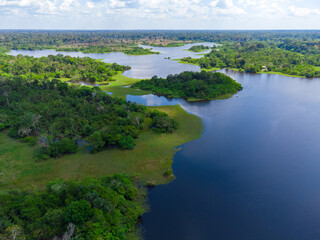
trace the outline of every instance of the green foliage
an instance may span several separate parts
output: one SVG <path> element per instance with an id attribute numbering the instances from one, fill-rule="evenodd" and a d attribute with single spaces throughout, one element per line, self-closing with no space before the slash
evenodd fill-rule
<path id="1" fill-rule="evenodd" d="M 174 75 L 170 75 L 165 79 L 154 76 L 151 80 L 143 80 L 134 84 L 132 87 L 137 88 L 144 90 L 148 90 L 160 95 L 164 95 L 170 97 L 182 97 L 188 99 L 206 100 L 213 99 L 226 94 L 231 93 L 235 93 L 243 88 L 242 86 L 231 78 L 221 73 L 216 73 L 201 71 L 203 72 L 183 72 L 179 74 Z"/>
<path id="2" fill-rule="evenodd" d="M 90 151 L 91 153 L 95 153 L 101 151 L 104 146 L 105 146 L 105 142 L 102 137 L 100 131 L 95 131 L 94 133 L 90 135 L 89 140 L 92 145 L 92 149 Z"/>
<path id="3" fill-rule="evenodd" d="M 10 191 L 4 192 L 0 194 L 0 234 L 14 234 L 22 239 L 51 239 L 55 237 L 59 238 L 67 234 L 76 239 L 125 239 L 125 234 L 134 231 L 136 228 L 139 216 L 143 213 L 143 209 L 134 201 L 138 192 L 137 188 L 133 183 L 131 179 L 125 175 L 117 175 L 109 177 L 105 177 L 101 179 L 94 179 L 81 182 L 69 182 L 61 180 L 57 180 L 49 183 L 45 191 L 22 191 L 24 192 Z M 76 226 L 72 230 L 72 224 Z"/>
<path id="4" fill-rule="evenodd" d="M 151 49 L 139 47 L 135 47 L 132 49 L 125 50 L 123 51 L 125 54 L 132 55 L 145 55 L 156 54 L 160 54 L 159 52 L 155 52 L 151 51 Z"/>
<path id="5" fill-rule="evenodd" d="M 208 46 L 200 45 L 196 45 L 194 46 L 193 46 L 187 50 L 194 52 L 202 52 L 207 50 L 211 48 Z"/>
<path id="6" fill-rule="evenodd" d="M 123 149 L 125 149 L 132 150 L 135 146 L 134 140 L 132 136 L 130 135 L 126 136 L 121 137 L 121 139 L 119 141 L 119 146 Z"/>
<path id="7" fill-rule="evenodd" d="M 283 43 L 276 45 L 275 43 L 265 42 L 250 42 L 228 43 L 215 49 L 200 59 L 193 59 L 189 57 L 181 59 L 182 61 L 195 64 L 199 64 L 201 68 L 209 69 L 212 68 L 230 68 L 243 69 L 247 72 L 256 73 L 263 71 L 278 72 L 291 75 L 310 77 L 320 77 L 320 71 L 315 67 L 320 66 L 320 61 L 318 45 L 320 42 L 314 42 L 309 45 L 291 40 L 288 40 Z"/>
<path id="8" fill-rule="evenodd" d="M 8 89 L 8 97 L 10 101 L 10 105 L 6 105 L 6 97 L 0 94 L 0 120 L 10 122 L 11 127 L 8 132 L 8 135 L 13 138 L 18 138 L 33 145 L 38 141 L 40 147 L 35 151 L 35 156 L 38 161 L 52 157 L 59 157 L 66 154 L 76 152 L 78 145 L 83 146 L 89 146 L 91 152 L 94 153 L 100 151 L 105 147 L 110 146 L 117 146 L 123 149 L 133 149 L 135 145 L 134 141 L 140 134 L 144 126 L 144 119 L 156 116 L 146 107 L 120 99 L 113 98 L 99 88 L 95 87 L 93 88 L 82 86 L 71 86 L 58 80 L 35 80 L 31 81 L 18 79 L 6 80 L 0 80 L 0 89 Z"/>
<path id="9" fill-rule="evenodd" d="M 32 136 L 28 136 L 28 137 L 21 138 L 20 140 L 23 142 L 29 143 L 30 146 L 32 146 L 36 145 L 37 141 L 37 139 L 36 138 Z"/>
<path id="10" fill-rule="evenodd" d="M 154 111 L 153 113 L 153 117 L 151 125 L 152 129 L 157 132 L 162 133 L 169 132 L 173 132 L 176 128 L 177 130 L 178 123 L 174 120 L 170 118 L 164 113 L 158 111 Z"/>
<path id="11" fill-rule="evenodd" d="M 78 147 L 76 143 L 72 140 L 68 138 L 64 138 L 60 140 L 50 141 L 49 143 L 49 147 L 48 147 L 46 152 L 47 154 L 48 155 L 52 157 L 58 157 L 65 154 L 70 153 L 75 153 Z"/>
<path id="12" fill-rule="evenodd" d="M 8 136 L 12 138 L 18 139 L 19 137 L 18 132 L 16 128 L 10 128 L 8 132 Z"/>
<path id="13" fill-rule="evenodd" d="M 90 205 L 88 201 L 82 199 L 82 200 L 72 202 L 66 209 L 65 214 L 65 218 L 67 223 L 68 222 L 76 224 L 77 226 L 81 225 L 87 221 L 92 218 L 93 212 L 93 210 Z"/>
<path id="14" fill-rule="evenodd" d="M 2 123 L 0 123 L 0 131 L 4 130 L 6 127 L 6 125 Z"/>
<path id="15" fill-rule="evenodd" d="M 7 78 L 33 79 L 42 80 L 54 78 L 65 78 L 77 82 L 82 81 L 91 83 L 108 81 L 115 75 L 120 72 L 130 69 L 130 67 L 117 64 L 108 64 L 101 61 L 92 59 L 87 57 L 81 58 L 66 56 L 59 54 L 56 56 L 51 55 L 47 57 L 36 58 L 32 57 L 19 55 L 20 56 L 10 56 L 8 55 L 0 56 L 0 76 L 3 76 Z"/>

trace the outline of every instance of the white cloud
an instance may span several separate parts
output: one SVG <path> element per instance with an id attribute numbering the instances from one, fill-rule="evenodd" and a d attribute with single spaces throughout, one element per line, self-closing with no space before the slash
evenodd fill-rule
<path id="1" fill-rule="evenodd" d="M 126 3 L 125 1 L 115 0 L 110 0 L 110 7 L 113 8 L 122 8 L 126 7 Z"/>
<path id="2" fill-rule="evenodd" d="M 295 16 L 300 17 L 304 17 L 312 15 L 320 15 L 320 9 L 316 8 L 312 9 L 308 8 L 300 8 L 296 7 L 293 5 L 292 4 L 289 8 L 290 12 Z"/>
<path id="3" fill-rule="evenodd" d="M 74 19 L 74 24 L 81 23 L 86 26 L 86 22 L 93 20 L 101 19 L 101 22 L 113 22 L 112 28 L 117 28 L 119 22 L 122 22 L 122 26 L 133 24 L 137 24 L 137 27 L 142 28 L 146 26 L 152 26 L 151 22 L 156 23 L 162 28 L 162 22 L 167 21 L 169 29 L 176 22 L 181 21 L 180 26 L 186 25 L 194 26 L 198 23 L 200 29 L 204 26 L 212 26 L 213 23 L 220 28 L 219 21 L 223 24 L 229 18 L 231 28 L 236 28 L 241 20 L 244 28 L 256 25 L 258 29 L 262 27 L 261 23 L 266 25 L 272 23 L 272 27 L 281 24 L 293 24 L 292 19 L 299 19 L 299 17 L 309 18 L 320 15 L 320 9 L 316 7 L 312 8 L 305 3 L 312 0 L 304 0 L 303 4 L 297 0 L 0 0 L 0 17 L 10 15 L 17 18 L 32 19 L 39 17 L 48 19 L 54 23 L 58 20 L 53 15 L 60 16 L 60 19 L 67 18 Z M 61 20 L 63 25 L 66 21 Z M 2 22 L 1 27 L 6 24 Z M 314 22 L 314 25 L 319 23 Z"/>

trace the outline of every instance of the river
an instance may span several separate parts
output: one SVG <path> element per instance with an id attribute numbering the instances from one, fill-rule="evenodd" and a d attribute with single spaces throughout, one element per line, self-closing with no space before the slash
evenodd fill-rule
<path id="1" fill-rule="evenodd" d="M 221 70 L 242 84 L 244 89 L 230 99 L 195 103 L 189 103 L 181 99 L 170 100 L 152 95 L 142 96 L 127 96 L 128 100 L 134 101 L 147 105 L 181 104 L 188 112 L 195 114 L 203 119 L 205 127 L 202 137 L 183 145 L 182 150 L 176 153 L 174 158 L 173 171 L 177 178 L 169 184 L 158 186 L 151 190 L 148 197 L 151 211 L 143 215 L 143 226 L 146 240 L 265 240 L 307 240 L 320 239 L 320 97 L 320 79 L 303 79 L 277 75 L 240 73 L 228 70 Z M 195 54 L 181 50 L 187 47 L 154 49 L 162 51 L 166 54 L 146 56 L 126 56 L 120 53 L 85 55 L 97 58 L 104 58 L 106 62 L 115 62 L 132 66 L 132 70 L 128 71 L 125 75 L 138 78 L 144 78 L 156 75 L 161 76 L 186 70 L 199 70 L 197 66 L 179 64 L 163 57 L 179 58 L 178 56 L 189 56 Z M 34 51 L 33 55 L 46 53 L 42 51 Z M 12 54 L 24 53 L 20 51 Z"/>

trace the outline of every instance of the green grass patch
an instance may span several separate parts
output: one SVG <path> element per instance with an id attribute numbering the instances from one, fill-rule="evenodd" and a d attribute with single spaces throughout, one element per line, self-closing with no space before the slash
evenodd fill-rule
<path id="1" fill-rule="evenodd" d="M 43 188 L 48 181 L 60 178 L 68 180 L 76 180 L 85 179 L 91 177 L 99 177 L 116 173 L 125 173 L 131 175 L 138 174 L 142 180 L 150 182 L 154 184 L 165 184 L 173 179 L 164 176 L 165 171 L 171 168 L 172 160 L 178 146 L 201 136 L 203 129 L 203 125 L 202 120 L 194 115 L 188 113 L 178 105 L 173 106 L 151 107 L 165 112 L 178 121 L 179 127 L 174 133 L 168 134 L 159 134 L 147 129 L 137 138 L 135 150 L 122 150 L 115 148 L 110 148 L 96 154 L 89 154 L 84 149 L 74 154 L 67 155 L 58 159 L 50 159 L 46 161 L 37 163 L 33 158 L 33 148 L 22 142 L 9 138 L 4 132 L 0 132 L 0 189 L 15 188 L 24 189 L 29 188 Z"/>
<path id="2" fill-rule="evenodd" d="M 117 97 L 126 98 L 126 95 L 130 94 L 131 95 L 143 95 L 150 94 L 150 92 L 137 89 L 130 88 L 131 85 L 142 80 L 143 79 L 138 79 L 130 78 L 125 76 L 120 73 L 119 73 L 111 78 L 116 81 L 111 81 L 109 85 L 101 86 L 100 88 L 108 92 L 112 92 L 112 96 Z"/>

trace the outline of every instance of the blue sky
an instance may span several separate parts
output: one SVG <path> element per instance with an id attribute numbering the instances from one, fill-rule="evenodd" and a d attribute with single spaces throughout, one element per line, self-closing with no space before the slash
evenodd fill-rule
<path id="1" fill-rule="evenodd" d="M 0 0 L 0 29 L 7 29 L 320 29 L 320 0 L 92 0 L 88 1 L 84 0 Z"/>

